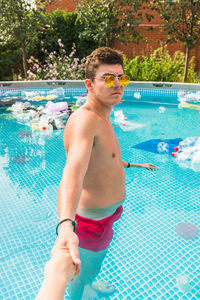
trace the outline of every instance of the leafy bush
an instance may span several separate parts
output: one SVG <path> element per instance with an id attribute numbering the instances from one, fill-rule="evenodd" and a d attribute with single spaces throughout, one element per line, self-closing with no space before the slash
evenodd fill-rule
<path id="1" fill-rule="evenodd" d="M 196 73 L 195 75 L 194 82 L 195 83 L 200 83 L 200 73 Z"/>
<path id="2" fill-rule="evenodd" d="M 176 51 L 172 58 L 170 55 L 166 45 L 157 49 L 149 56 L 143 56 L 141 57 L 137 56 L 130 60 L 125 59 L 125 72 L 130 76 L 131 80 L 136 81 L 165 81 L 178 82 L 182 81 L 184 73 L 185 55 L 182 51 Z M 187 82 L 194 82 L 196 74 L 194 70 L 195 66 L 194 57 L 190 59 Z"/>
<path id="3" fill-rule="evenodd" d="M 21 68 L 21 49 L 16 47 L 16 46 L 9 44 L 5 44 L 7 45 L 0 45 L 0 80 L 6 80 L 10 81 L 13 80 L 13 73 L 17 72 L 19 68 L 19 65 Z"/>
<path id="4" fill-rule="evenodd" d="M 59 57 L 61 49 L 56 40 L 61 39 L 64 46 L 63 47 L 67 55 L 69 56 L 72 50 L 73 45 L 76 44 L 76 57 L 80 60 L 89 54 L 99 45 L 87 35 L 84 39 L 80 37 L 80 32 L 84 29 L 76 12 L 66 12 L 61 10 L 57 10 L 41 16 L 45 19 L 45 25 L 41 27 L 37 34 L 31 39 L 27 45 L 27 58 L 34 56 L 43 70 L 42 65 L 47 63 L 49 55 L 53 52 L 56 52 L 55 56 Z M 22 56 L 20 46 L 21 45 L 14 40 L 12 44 L 7 42 L 0 39 L 0 80 L 11 80 L 16 79 L 18 75 L 13 75 L 16 74 L 22 73 Z M 40 78 L 38 74 L 36 78 Z"/>
<path id="5" fill-rule="evenodd" d="M 58 39 L 61 39 L 65 50 L 68 56 L 74 44 L 76 45 L 76 54 L 78 58 L 82 58 L 88 55 L 93 50 L 98 47 L 98 43 L 88 37 L 81 39 L 79 38 L 80 32 L 85 28 L 81 27 L 80 21 L 78 15 L 76 11 L 72 12 L 66 12 L 62 10 L 56 10 L 46 14 L 46 24 L 32 42 L 29 48 L 29 52 L 30 56 L 33 55 L 39 59 L 43 63 L 46 59 L 46 54 L 56 51 L 58 53 L 60 48 L 57 42 Z M 41 46 L 41 39 L 44 42 Z M 43 51 L 45 48 L 46 52 Z"/>
<path id="6" fill-rule="evenodd" d="M 28 75 L 28 80 L 68 80 L 66 79 L 73 80 L 84 79 L 84 65 L 85 59 L 80 60 L 79 58 L 75 57 L 76 49 L 74 44 L 71 51 L 71 52 L 67 57 L 67 55 L 63 45 L 60 38 L 57 40 L 60 49 L 58 52 L 54 51 L 49 54 L 43 64 L 36 58 L 32 57 L 28 60 L 29 66 L 29 70 L 27 71 Z M 23 79 L 20 75 L 17 80 Z M 47 55 L 47 50 L 43 49 L 46 53 Z"/>

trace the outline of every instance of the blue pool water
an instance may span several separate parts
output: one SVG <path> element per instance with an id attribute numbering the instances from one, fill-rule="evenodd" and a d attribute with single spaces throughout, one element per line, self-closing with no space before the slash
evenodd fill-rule
<path id="1" fill-rule="evenodd" d="M 178 224 L 184 222 L 191 223 L 200 229 L 200 204 L 199 200 L 200 190 L 200 172 L 185 165 L 178 164 L 176 158 L 166 153 L 159 153 L 133 148 L 137 144 L 154 139 L 170 139 L 194 137 L 200 135 L 200 111 L 193 109 L 178 109 L 177 91 L 167 92 L 163 96 L 161 91 L 155 91 L 140 90 L 141 98 L 132 97 L 135 91 L 129 91 L 120 105 L 114 108 L 111 119 L 122 150 L 122 160 L 139 163 L 151 162 L 160 168 L 156 173 L 137 168 L 126 169 L 126 198 L 122 217 L 114 226 L 115 234 L 97 279 L 111 282 L 116 287 L 116 292 L 109 297 L 85 294 L 85 299 L 183 299 L 200 299 L 200 240 L 199 235 L 192 239 L 187 239 L 178 235 L 175 229 Z M 50 134 L 45 134 L 41 132 L 34 132 L 22 121 L 11 118 L 11 114 L 1 107 L 0 112 L 0 221 L 0 299 L 34 299 L 40 287 L 43 277 L 44 264 L 50 257 L 50 252 L 55 240 L 55 226 L 57 222 L 57 191 L 65 161 L 65 154 L 63 144 L 63 129 L 54 131 Z M 187 276 L 191 289 L 185 292 L 178 289 L 177 280 L 180 276 Z M 115 114 L 117 110 L 127 116 L 122 123 L 118 121 Z M 79 95 L 85 91 L 82 90 L 66 91 L 66 96 Z M 18 134 L 25 130 L 30 131 L 32 135 L 23 137 Z M 15 96 L 22 92 L 17 90 L 11 91 Z M 159 107 L 164 107 L 165 111 L 161 113 Z M 44 102 L 35 102 L 38 106 Z M 65 300 L 69 297 L 67 291 Z"/>

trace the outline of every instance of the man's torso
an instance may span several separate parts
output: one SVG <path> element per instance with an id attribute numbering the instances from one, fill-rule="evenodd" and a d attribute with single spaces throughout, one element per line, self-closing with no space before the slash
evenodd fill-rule
<path id="1" fill-rule="evenodd" d="M 89 209 L 96 209 L 105 207 L 113 206 L 124 199 L 125 195 L 125 174 L 121 159 L 121 152 L 119 143 L 115 134 L 111 123 L 101 118 L 100 116 L 96 115 L 96 132 L 94 138 L 92 150 L 87 171 L 85 175 L 78 209 L 83 211 Z M 84 108 L 81 108 L 73 114 L 77 114 L 76 118 L 70 117 L 70 122 L 69 129 L 67 134 L 70 134 L 70 126 L 74 126 L 73 122 L 77 122 L 81 117 L 84 112 Z M 86 110 L 85 113 L 89 113 Z"/>

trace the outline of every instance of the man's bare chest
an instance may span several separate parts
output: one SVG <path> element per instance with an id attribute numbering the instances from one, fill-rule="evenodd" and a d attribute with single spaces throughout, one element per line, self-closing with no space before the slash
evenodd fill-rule
<path id="1" fill-rule="evenodd" d="M 121 158 L 121 151 L 119 143 L 117 138 L 114 132 L 113 128 L 106 128 L 106 130 L 101 130 L 94 140 L 94 151 L 99 154 L 99 155 L 104 156 L 107 158 Z"/>

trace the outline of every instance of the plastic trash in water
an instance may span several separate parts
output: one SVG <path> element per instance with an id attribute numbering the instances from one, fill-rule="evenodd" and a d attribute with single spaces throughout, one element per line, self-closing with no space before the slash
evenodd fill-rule
<path id="1" fill-rule="evenodd" d="M 65 92 L 64 88 L 57 88 L 50 90 L 47 95 L 46 98 L 50 100 L 52 96 L 55 100 L 55 98 L 58 99 L 64 99 L 65 97 Z"/>
<path id="2" fill-rule="evenodd" d="M 157 147 L 157 151 L 160 153 L 164 153 L 162 154 L 167 153 L 169 152 L 169 147 L 168 143 L 164 142 L 160 142 L 161 143 L 158 143 Z"/>
<path id="3" fill-rule="evenodd" d="M 166 110 L 166 108 L 161 106 L 159 108 L 159 113 L 164 113 Z"/>
<path id="4" fill-rule="evenodd" d="M 78 96 L 75 104 L 78 106 L 82 106 L 87 100 L 87 96 L 83 97 L 84 96 L 80 97 L 82 96 L 79 97 Z"/>
<path id="5" fill-rule="evenodd" d="M 141 99 L 141 94 L 139 92 L 135 92 L 134 94 L 134 98 L 139 99 Z"/>
<path id="6" fill-rule="evenodd" d="M 114 111 L 114 121 L 117 123 L 121 123 L 125 121 L 125 117 L 122 110 L 118 110 Z"/>
<path id="7" fill-rule="evenodd" d="M 189 137 L 179 143 L 178 147 L 179 151 L 177 153 L 176 160 L 175 160 L 177 164 L 179 164 L 180 167 L 185 168 L 189 168 L 195 171 L 196 172 L 200 172 L 200 137 L 196 136 L 194 137 Z"/>
<path id="8" fill-rule="evenodd" d="M 65 102 L 59 102 L 55 103 L 51 101 L 48 101 L 45 107 L 46 112 L 57 113 L 57 112 L 66 111 L 68 110 L 68 104 L 65 100 Z"/>
<path id="9" fill-rule="evenodd" d="M 119 125 L 122 130 L 125 131 L 130 131 L 138 129 L 143 127 L 147 125 L 145 124 L 139 123 L 131 121 L 126 120 L 125 116 L 122 110 L 118 110 L 114 111 L 114 122 Z"/>
<path id="10" fill-rule="evenodd" d="M 188 277 L 186 275 L 182 275 L 176 278 L 176 283 L 179 290 L 184 293 L 189 292 L 191 289 L 192 288 Z"/>
<path id="11" fill-rule="evenodd" d="M 191 92 L 187 93 L 183 92 L 178 92 L 178 101 L 181 102 L 185 102 L 189 103 L 192 102 L 196 103 L 200 103 L 200 91 L 196 91 L 198 92 Z"/>
<path id="12" fill-rule="evenodd" d="M 27 109 L 31 107 L 31 103 L 29 102 L 16 102 L 10 107 L 12 108 L 8 109 L 14 112 L 23 112 L 24 109 Z"/>
<path id="13" fill-rule="evenodd" d="M 22 95 L 23 99 L 31 101 L 35 99 L 34 98 L 40 95 L 41 94 L 37 91 L 22 91 Z"/>
<path id="14" fill-rule="evenodd" d="M 49 123 L 48 119 L 46 119 L 46 118 L 42 116 L 41 119 L 37 120 L 32 120 L 31 123 L 32 130 L 37 131 L 51 131 L 53 130 L 53 126 L 50 124 Z"/>

